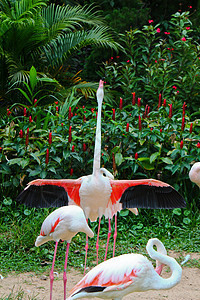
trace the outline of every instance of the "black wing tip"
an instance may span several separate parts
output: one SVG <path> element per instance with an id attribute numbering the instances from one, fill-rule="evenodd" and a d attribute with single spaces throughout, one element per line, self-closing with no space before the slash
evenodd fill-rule
<path id="1" fill-rule="evenodd" d="M 90 293 L 101 292 L 107 287 L 99 286 L 88 286 L 83 288 L 82 288 L 77 292 L 72 295 L 73 296 L 82 292 Z"/>
<path id="2" fill-rule="evenodd" d="M 161 187 L 145 185 L 138 185 L 136 186 L 130 187 L 126 189 L 122 196 L 120 200 L 120 203 L 122 203 L 122 207 L 125 208 L 131 208 L 135 207 L 139 208 L 156 209 L 167 209 L 182 208 L 186 207 L 186 203 L 184 199 L 173 187 L 169 186 L 165 187 Z"/>
<path id="3" fill-rule="evenodd" d="M 46 208 L 55 207 L 59 207 L 63 206 L 68 205 L 68 197 L 67 193 L 63 187 L 61 187 L 54 185 L 44 185 L 38 186 L 34 185 L 30 185 L 25 189 L 18 195 L 16 199 L 20 204 L 24 204 L 29 207 Z"/>

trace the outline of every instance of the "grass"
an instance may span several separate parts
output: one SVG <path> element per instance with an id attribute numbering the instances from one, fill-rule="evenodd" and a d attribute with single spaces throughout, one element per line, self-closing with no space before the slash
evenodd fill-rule
<path id="1" fill-rule="evenodd" d="M 116 248 L 116 255 L 131 252 L 146 254 L 145 246 L 149 238 L 156 237 L 160 239 L 164 244 L 167 250 L 171 250 L 188 253 L 195 252 L 200 252 L 200 218 L 197 211 L 190 214 L 181 209 L 176 211 L 162 210 L 141 210 L 137 217 L 130 212 L 125 210 L 120 213 L 118 219 L 118 232 Z M 13 203 L 8 205 L 1 204 L 0 209 L 0 245 L 1 261 L 0 272 L 3 276 L 13 271 L 18 273 L 23 272 L 49 273 L 54 252 L 54 242 L 50 242 L 38 247 L 34 247 L 35 240 L 40 231 L 42 222 L 52 209 L 28 209 Z M 85 234 L 79 233 L 73 238 L 70 249 L 68 268 L 73 267 L 82 269 L 85 257 Z M 107 221 L 103 219 L 101 225 L 100 237 L 99 260 L 102 261 L 104 257 L 108 226 Z M 96 238 L 89 239 L 88 265 L 92 267 L 96 262 Z M 58 272 L 63 269 L 64 258 L 66 247 L 66 243 L 59 243 L 56 264 L 56 268 Z M 112 251 L 114 227 L 114 220 L 112 223 L 112 234 L 109 247 L 108 258 L 112 257 Z M 193 266 L 200 267 L 200 260 L 192 260 L 189 265 Z M 98 222 L 89 224 L 94 232 L 97 233 Z M 185 215 L 187 215 L 187 222 L 184 223 Z"/>
<path id="2" fill-rule="evenodd" d="M 25 296 L 25 292 L 21 289 L 19 291 L 15 292 L 14 291 L 14 290 L 7 296 L 2 295 L 0 298 L 0 300 L 23 300 Z M 36 297 L 38 296 L 28 296 L 28 300 L 38 300 L 40 299 Z"/>

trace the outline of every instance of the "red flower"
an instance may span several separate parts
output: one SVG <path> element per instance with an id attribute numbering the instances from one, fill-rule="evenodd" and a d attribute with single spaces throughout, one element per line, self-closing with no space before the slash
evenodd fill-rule
<path id="1" fill-rule="evenodd" d="M 139 115 L 139 117 L 138 123 L 139 127 L 140 132 L 142 130 L 141 117 Z"/>
<path id="2" fill-rule="evenodd" d="M 45 162 L 47 166 L 49 162 L 49 149 L 47 147 L 46 153 L 46 157 Z"/>
<path id="3" fill-rule="evenodd" d="M 71 151 L 74 152 L 75 150 L 75 146 L 73 144 L 72 147 Z"/>
<path id="4" fill-rule="evenodd" d="M 68 141 L 70 144 L 72 140 L 72 136 L 71 132 L 72 126 L 70 126 L 69 129 L 69 134 Z"/>
<path id="5" fill-rule="evenodd" d="M 181 130 L 184 131 L 185 125 L 185 117 L 183 115 L 182 119 L 182 123 Z"/>
<path id="6" fill-rule="evenodd" d="M 23 130 L 21 129 L 19 133 L 20 138 L 23 138 Z"/>
<path id="7" fill-rule="evenodd" d="M 68 118 L 70 120 L 72 118 L 71 107 L 70 105 L 69 109 Z"/>
<path id="8" fill-rule="evenodd" d="M 142 106 L 141 105 L 141 98 L 138 98 L 138 107 Z"/>
<path id="9" fill-rule="evenodd" d="M 7 110 L 7 114 L 8 116 L 12 113 L 11 112 L 8 108 Z"/>
<path id="10" fill-rule="evenodd" d="M 33 122 L 32 117 L 33 116 L 29 116 L 29 123 Z"/>
<path id="11" fill-rule="evenodd" d="M 28 109 L 24 108 L 24 117 L 26 117 L 27 110 Z"/>
<path id="12" fill-rule="evenodd" d="M 64 125 L 62 122 L 61 124 L 62 128 Z"/>
<path id="13" fill-rule="evenodd" d="M 178 88 L 175 86 L 175 85 L 171 87 L 176 90 Z"/>
<path id="14" fill-rule="evenodd" d="M 185 116 L 186 102 L 183 103 L 182 111 L 182 115 Z"/>
<path id="15" fill-rule="evenodd" d="M 160 130 L 160 133 L 162 133 L 162 127 Z"/>
<path id="16" fill-rule="evenodd" d="M 151 127 L 150 130 L 153 131 L 153 127 Z"/>
<path id="17" fill-rule="evenodd" d="M 129 132 L 129 123 L 127 123 L 126 128 L 126 132 Z"/>
<path id="18" fill-rule="evenodd" d="M 58 103 L 58 101 L 53 102 L 57 105 Z"/>
<path id="19" fill-rule="evenodd" d="M 166 99 L 164 99 L 163 102 L 163 106 L 166 107 Z"/>
<path id="20" fill-rule="evenodd" d="M 184 37 L 183 36 L 182 41 L 186 41 L 186 38 Z"/>
<path id="21" fill-rule="evenodd" d="M 121 111 L 123 106 L 123 101 L 121 97 L 120 98 L 120 102 L 119 107 Z"/>
<path id="22" fill-rule="evenodd" d="M 86 145 L 87 144 L 83 143 L 83 151 L 85 152 L 87 149 Z"/>
<path id="23" fill-rule="evenodd" d="M 26 139 L 26 143 L 25 141 L 26 148 L 28 146 L 29 142 L 29 128 L 27 128 Z"/>
<path id="24" fill-rule="evenodd" d="M 181 150 L 183 147 L 183 140 L 181 140 L 180 145 Z"/>
<path id="25" fill-rule="evenodd" d="M 190 30 L 190 27 L 186 27 L 186 30 Z"/>
<path id="26" fill-rule="evenodd" d="M 164 34 L 169 35 L 170 35 L 170 32 L 164 32 Z"/>
<path id="27" fill-rule="evenodd" d="M 136 151 L 135 156 L 136 161 L 138 158 L 138 153 Z"/>
<path id="28" fill-rule="evenodd" d="M 133 95 L 132 98 L 132 105 L 135 105 L 135 92 L 133 92 L 132 95 Z"/>
<path id="29" fill-rule="evenodd" d="M 49 132 L 49 140 L 48 141 L 50 146 L 52 143 L 52 132 Z"/>
<path id="30" fill-rule="evenodd" d="M 112 116 L 112 120 L 116 121 L 115 120 L 115 109 L 111 109 L 113 110 Z"/>
<path id="31" fill-rule="evenodd" d="M 148 20 L 149 24 L 153 23 L 153 20 Z"/>
<path id="32" fill-rule="evenodd" d="M 190 133 L 192 133 L 193 127 L 193 123 L 191 123 L 190 126 Z"/>
<path id="33" fill-rule="evenodd" d="M 200 148 L 200 142 L 198 142 L 196 146 L 198 147 L 196 148 Z"/>
<path id="34" fill-rule="evenodd" d="M 37 107 L 37 99 L 34 99 L 34 107 Z"/>
<path id="35" fill-rule="evenodd" d="M 160 33 L 161 32 L 160 28 L 158 28 L 156 29 L 157 33 Z"/>
<path id="36" fill-rule="evenodd" d="M 160 93 L 159 95 L 158 108 L 158 110 L 161 106 L 161 102 L 162 96 Z"/>
<path id="37" fill-rule="evenodd" d="M 148 106 L 147 113 L 147 119 L 149 116 L 148 117 L 150 110 L 150 106 Z"/>
<path id="38" fill-rule="evenodd" d="M 74 175 L 73 174 L 73 168 L 71 168 L 70 172 L 70 176 Z"/>
<path id="39" fill-rule="evenodd" d="M 57 105 L 56 107 L 56 111 L 58 112 L 59 111 L 59 107 Z"/>
<path id="40" fill-rule="evenodd" d="M 172 116 L 172 104 L 169 104 L 169 118 L 173 117 Z"/>

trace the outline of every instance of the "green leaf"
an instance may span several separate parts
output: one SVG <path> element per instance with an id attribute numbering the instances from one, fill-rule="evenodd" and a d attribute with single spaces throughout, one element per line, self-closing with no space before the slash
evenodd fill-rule
<path id="1" fill-rule="evenodd" d="M 115 156 L 115 161 L 117 166 L 118 166 L 122 163 L 123 159 L 123 157 L 121 153 L 116 153 Z"/>
<path id="2" fill-rule="evenodd" d="M 169 158 L 165 157 L 161 157 L 161 159 L 164 163 L 169 164 L 173 164 L 173 161 Z"/>
<path id="3" fill-rule="evenodd" d="M 182 208 L 176 208 L 174 209 L 173 210 L 173 214 L 180 216 L 182 212 L 181 209 Z"/>
<path id="4" fill-rule="evenodd" d="M 34 67 L 33 65 L 30 70 L 30 83 L 32 91 L 33 91 L 37 83 L 37 73 L 35 68 Z"/>
<path id="5" fill-rule="evenodd" d="M 138 158 L 139 163 L 144 169 L 149 170 L 154 170 L 154 164 L 153 166 L 150 162 L 150 158 L 146 157 L 140 157 L 142 158 Z"/>
<path id="6" fill-rule="evenodd" d="M 152 164 L 160 154 L 159 152 L 157 152 L 153 153 L 150 157 L 150 164 Z"/>
<path id="7" fill-rule="evenodd" d="M 187 225 L 191 223 L 191 220 L 188 218 L 183 218 L 183 223 Z"/>
<path id="8" fill-rule="evenodd" d="M 31 153 L 31 155 L 38 163 L 39 164 L 40 164 L 40 160 L 36 154 L 35 153 Z"/>
<path id="9" fill-rule="evenodd" d="M 127 209 L 123 210 L 120 211 L 120 216 L 127 216 L 129 214 L 129 210 Z"/>

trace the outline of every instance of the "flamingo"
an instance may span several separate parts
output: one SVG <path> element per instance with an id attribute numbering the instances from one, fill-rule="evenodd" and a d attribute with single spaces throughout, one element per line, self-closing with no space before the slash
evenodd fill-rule
<path id="1" fill-rule="evenodd" d="M 199 187 L 200 189 L 200 162 L 196 162 L 192 167 L 189 173 L 189 177 L 192 182 L 196 183 Z"/>
<path id="2" fill-rule="evenodd" d="M 65 260 L 63 277 L 64 287 L 64 300 L 66 300 L 66 288 L 67 278 L 66 274 L 69 246 L 72 238 L 79 232 L 83 232 L 93 238 L 94 234 L 87 224 L 85 216 L 83 210 L 78 206 L 74 205 L 72 206 L 64 206 L 59 208 L 54 211 L 49 215 L 47 217 L 44 221 L 41 228 L 40 235 L 36 238 L 35 246 L 39 246 L 49 241 L 53 240 L 56 242 L 55 245 L 54 255 L 50 275 L 50 300 L 52 300 L 52 293 L 54 276 L 53 273 L 56 256 L 57 248 L 59 240 L 67 241 L 67 246 Z"/>
<path id="3" fill-rule="evenodd" d="M 185 207 L 186 203 L 182 196 L 170 185 L 161 181 L 153 179 L 127 180 L 115 180 L 112 174 L 106 169 L 101 167 L 101 115 L 102 103 L 104 95 L 103 86 L 103 81 L 100 80 L 97 92 L 98 111 L 97 120 L 95 143 L 93 166 L 93 171 L 91 175 L 84 176 L 77 179 L 37 179 L 30 182 L 25 189 L 21 192 L 17 198 L 20 202 L 33 207 L 50 207 L 74 204 L 78 205 L 83 209 L 87 219 L 95 222 L 99 216 L 99 222 L 96 247 L 97 249 L 97 265 L 98 263 L 98 245 L 100 225 L 101 219 L 103 215 L 108 219 L 109 229 L 108 233 L 106 251 L 104 260 L 106 260 L 109 239 L 111 234 L 111 225 L 110 221 L 115 214 L 115 227 L 114 238 L 113 257 L 115 253 L 115 243 L 117 235 L 117 212 L 126 208 L 137 214 L 137 208 L 154 208 L 152 209 L 168 208 Z M 88 241 L 86 236 L 86 252 L 85 267 L 87 257 Z"/>
<path id="4" fill-rule="evenodd" d="M 161 278 L 159 272 L 155 270 L 151 262 L 144 256 L 140 254 L 133 254 L 133 253 L 121 255 L 110 259 L 99 264 L 86 274 L 80 282 L 76 284 L 74 288 L 70 292 L 70 296 L 66 299 L 69 300 L 83 298 L 91 298 L 96 297 L 106 299 L 121 300 L 126 295 L 133 292 L 141 292 L 149 290 L 153 290 L 170 289 L 180 282 L 182 274 L 182 269 L 175 259 L 166 255 L 166 250 L 160 239 L 154 238 L 148 241 L 146 249 L 150 257 L 156 260 L 159 265 L 165 264 L 169 266 L 172 273 L 170 277 L 166 279 Z M 157 251 L 152 247 L 157 246 Z M 189 259 L 189 255 L 187 260 Z"/>

